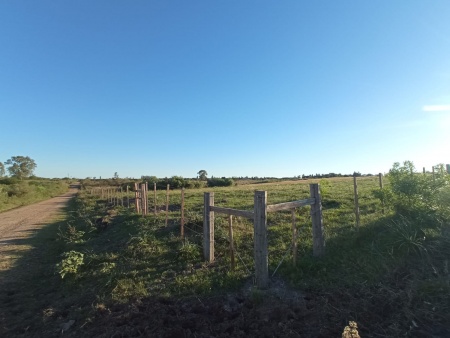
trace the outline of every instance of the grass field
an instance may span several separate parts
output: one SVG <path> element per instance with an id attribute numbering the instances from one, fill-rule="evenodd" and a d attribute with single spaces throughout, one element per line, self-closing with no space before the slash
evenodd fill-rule
<path id="1" fill-rule="evenodd" d="M 252 305 L 249 311 L 278 303 L 287 304 L 280 295 L 272 304 L 265 301 L 267 294 L 251 287 L 253 274 L 253 229 L 250 221 L 239 218 L 234 219 L 236 257 L 236 269 L 231 271 L 228 239 L 227 218 L 216 215 L 216 260 L 211 265 L 203 261 L 201 244 L 203 197 L 205 191 L 215 191 L 215 205 L 252 211 L 254 190 L 267 190 L 269 204 L 308 198 L 310 183 L 320 183 L 326 236 L 326 256 L 320 259 L 312 257 L 312 239 L 309 207 L 297 209 L 296 215 L 299 232 L 297 265 L 292 264 L 291 241 L 291 212 L 268 213 L 269 239 L 269 273 L 273 274 L 279 263 L 284 260 L 272 280 L 272 289 L 280 289 L 280 282 L 286 295 L 289 290 L 299 290 L 307 301 L 305 309 L 312 317 L 305 320 L 306 326 L 321 323 L 322 328 L 310 331 L 303 336 L 318 336 L 339 335 L 349 320 L 357 320 L 363 337 L 427 336 L 443 334 L 448 330 L 450 308 L 448 264 L 449 255 L 448 238 L 433 225 L 420 231 L 386 204 L 383 211 L 380 200 L 374 197 L 373 191 L 379 190 L 377 177 L 358 178 L 361 226 L 355 227 L 352 178 L 328 179 L 241 185 L 235 187 L 185 190 L 186 241 L 180 239 L 180 191 L 170 191 L 169 225 L 165 226 L 165 215 L 163 211 L 143 217 L 124 207 L 114 207 L 85 189 L 68 209 L 70 217 L 50 226 L 36 239 L 35 246 L 41 249 L 43 269 L 29 271 L 30 276 L 39 273 L 39 279 L 25 279 L 18 285 L 24 289 L 37 290 L 39 295 L 31 300 L 14 291 L 19 286 L 11 286 L 2 299 L 4 332 L 10 336 L 28 336 L 22 329 L 28 327 L 27 332 L 44 332 L 49 336 L 60 334 L 61 326 L 73 319 L 75 323 L 68 333 L 92 336 L 100 331 L 125 334 L 124 328 L 106 328 L 107 319 L 128 318 L 133 306 L 139 307 L 161 297 L 168 300 L 157 304 L 162 309 L 181 297 L 203 303 L 218 294 L 236 294 L 245 289 L 250 291 L 246 295 Z M 165 191 L 158 191 L 157 210 L 164 210 Z M 17 305 L 11 314 L 5 312 L 12 302 Z M 151 193 L 149 209 L 154 210 Z M 284 329 L 289 324 L 282 320 Z"/>

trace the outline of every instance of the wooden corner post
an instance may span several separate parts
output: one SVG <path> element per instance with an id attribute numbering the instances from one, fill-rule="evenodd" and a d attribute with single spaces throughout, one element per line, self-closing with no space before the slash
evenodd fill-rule
<path id="1" fill-rule="evenodd" d="M 204 192 L 204 200 L 203 235 L 203 245 L 204 259 L 209 262 L 212 262 L 214 259 L 214 212 L 210 210 L 210 206 L 214 206 L 214 192 Z"/>
<path id="2" fill-rule="evenodd" d="M 254 247 L 255 269 L 256 284 L 259 289 L 265 289 L 269 286 L 268 263 L 268 252 L 267 229 L 267 191 L 256 191 L 254 197 Z"/>
<path id="3" fill-rule="evenodd" d="M 313 245 L 313 256 L 318 257 L 323 256 L 325 252 L 325 241 L 323 220 L 322 211 L 321 197 L 320 195 L 319 184 L 310 184 L 310 196 L 315 199 L 315 203 L 311 205 L 311 215 L 312 223 Z"/>

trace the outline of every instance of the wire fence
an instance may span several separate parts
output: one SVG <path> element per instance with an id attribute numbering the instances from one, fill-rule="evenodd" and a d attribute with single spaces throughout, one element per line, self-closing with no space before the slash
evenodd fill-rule
<path id="1" fill-rule="evenodd" d="M 203 212 L 204 204 L 203 195 L 205 189 L 186 190 L 182 189 L 170 190 L 169 186 L 164 190 L 150 190 L 144 195 L 136 194 L 136 190 L 142 190 L 142 187 L 101 187 L 87 189 L 87 192 L 106 202 L 110 206 L 128 208 L 140 213 L 144 217 L 157 217 L 164 222 L 166 227 L 172 227 L 172 231 L 179 234 L 180 238 L 202 245 L 204 234 L 203 224 L 204 218 Z M 311 216 L 308 208 L 296 208 L 295 214 L 283 212 L 271 213 L 267 218 L 268 233 L 271 274 L 273 277 L 284 263 L 295 264 L 297 254 L 304 255 L 310 249 L 311 237 L 310 228 Z M 216 213 L 215 232 L 216 256 L 229 265 L 230 270 L 235 268 L 244 270 L 248 275 L 254 275 L 253 261 L 254 257 L 253 247 L 254 239 L 254 230 L 252 222 L 242 217 L 233 217 L 233 249 L 230 249 L 230 237 L 227 233 L 227 216 L 220 216 Z M 253 210 L 253 194 L 254 190 L 247 187 L 239 187 L 226 190 L 216 190 L 216 204 L 236 206 L 245 210 Z M 307 184 L 294 186 L 295 190 L 284 184 L 269 185 L 270 198 L 274 203 L 308 196 Z M 334 198 L 328 190 L 333 182 L 330 186 L 324 185 L 325 202 L 332 205 Z M 381 176 L 372 178 L 371 189 L 377 188 L 377 183 L 382 181 Z M 143 203 L 147 203 L 146 213 L 141 212 Z M 231 256 L 236 256 L 236 262 L 231 263 Z M 350 188 L 347 182 L 344 189 Z M 367 194 L 368 190 L 364 188 L 363 193 Z M 354 197 L 361 192 L 355 191 Z M 141 204 L 141 210 L 136 206 Z M 364 205 L 363 212 L 367 209 Z M 382 190 L 382 182 L 379 187 Z"/>

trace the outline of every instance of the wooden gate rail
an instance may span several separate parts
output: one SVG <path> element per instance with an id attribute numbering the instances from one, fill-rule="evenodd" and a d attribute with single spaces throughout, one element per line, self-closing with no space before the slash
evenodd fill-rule
<path id="1" fill-rule="evenodd" d="M 267 219 L 267 212 L 272 212 L 286 210 L 293 210 L 298 207 L 310 205 L 311 207 L 310 213 L 312 221 L 313 249 L 313 255 L 317 257 L 324 255 L 325 251 L 325 242 L 321 200 L 319 184 L 310 184 L 310 194 L 311 198 L 290 202 L 281 203 L 272 205 L 267 205 L 267 191 L 256 191 L 254 195 L 254 212 L 248 211 L 214 206 L 214 192 L 204 193 L 204 213 L 203 240 L 204 258 L 211 263 L 214 259 L 214 212 L 244 217 L 253 219 L 254 225 L 254 245 L 255 275 L 257 287 L 262 289 L 267 288 L 269 284 L 268 265 Z M 294 239 L 296 238 L 296 229 L 293 229 Z"/>
<path id="2" fill-rule="evenodd" d="M 301 207 L 314 204 L 316 200 L 314 199 L 316 198 L 311 198 L 307 199 L 295 201 L 282 203 L 267 206 L 267 212 L 273 212 L 294 209 L 298 207 Z"/>
<path id="3" fill-rule="evenodd" d="M 251 219 L 255 218 L 254 217 L 254 213 L 250 211 L 241 210 L 228 208 L 214 206 L 210 206 L 210 210 L 216 212 L 229 215 L 244 217 Z"/>

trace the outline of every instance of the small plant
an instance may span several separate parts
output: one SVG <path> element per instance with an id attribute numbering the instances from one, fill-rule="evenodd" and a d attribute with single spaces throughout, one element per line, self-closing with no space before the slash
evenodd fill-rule
<path id="1" fill-rule="evenodd" d="M 409 220 L 403 216 L 399 221 L 392 221 L 389 227 L 392 232 L 392 239 L 391 237 L 392 248 L 395 251 L 404 253 L 408 254 L 419 254 L 426 253 L 426 249 L 425 244 L 426 237 L 424 231 L 420 227 L 416 225 L 410 220 Z"/>
<path id="2" fill-rule="evenodd" d="M 56 265 L 57 269 L 57 271 L 60 275 L 63 279 L 67 273 L 75 274 L 77 273 L 80 266 L 84 264 L 83 259 L 84 261 L 84 254 L 76 251 L 71 250 L 73 251 L 66 252 L 61 255 L 63 258 L 61 262 Z"/>
<path id="3" fill-rule="evenodd" d="M 198 246 L 186 240 L 178 251 L 178 258 L 182 261 L 186 262 L 190 262 L 194 261 L 198 259 L 200 255 Z"/>
<path id="4" fill-rule="evenodd" d="M 360 336 L 357 329 L 358 329 L 357 324 L 356 322 L 352 321 L 350 321 L 348 326 L 345 327 L 343 332 L 342 334 L 342 338 L 360 338 Z"/>
<path id="5" fill-rule="evenodd" d="M 110 262 L 102 262 L 99 267 L 99 271 L 102 273 L 107 274 L 111 273 L 116 267 L 116 263 Z"/>
<path id="6" fill-rule="evenodd" d="M 140 257 L 145 257 L 145 255 L 158 254 L 161 250 L 159 244 L 154 235 L 148 232 L 142 232 L 137 236 L 131 237 L 127 244 L 127 248 L 126 251 L 130 256 L 135 258 Z"/>
<path id="7" fill-rule="evenodd" d="M 62 230 L 60 227 L 58 234 L 57 233 L 58 238 L 66 242 L 67 243 L 82 243 L 84 242 L 83 237 L 85 233 L 84 231 L 79 230 L 74 226 L 69 224 L 65 230 Z"/>

